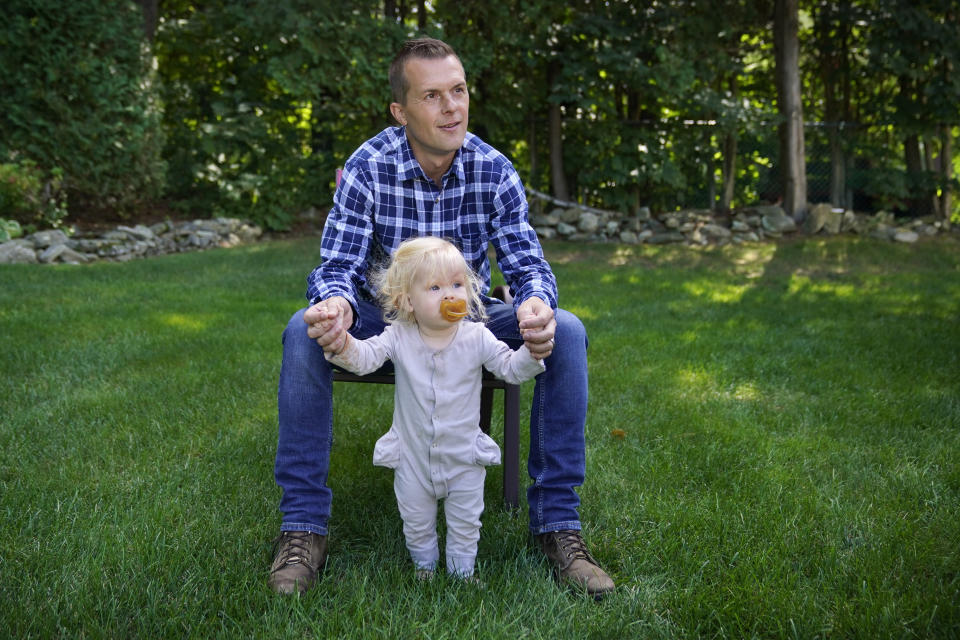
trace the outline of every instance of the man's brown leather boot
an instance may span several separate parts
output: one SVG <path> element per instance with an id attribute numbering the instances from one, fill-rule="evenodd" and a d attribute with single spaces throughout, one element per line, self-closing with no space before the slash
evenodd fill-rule
<path id="1" fill-rule="evenodd" d="M 554 567 L 555 574 L 559 580 L 579 589 L 585 589 L 588 594 L 599 600 L 604 595 L 615 590 L 615 584 L 605 571 L 599 566 L 589 553 L 579 531 L 570 530 L 543 533 L 537 537 L 542 549 Z"/>
<path id="2" fill-rule="evenodd" d="M 303 593 L 311 588 L 316 582 L 318 573 L 325 565 L 327 554 L 326 537 L 306 531 L 282 531 L 274 541 L 274 558 L 271 568 L 268 583 L 273 591 L 283 594 Z"/>

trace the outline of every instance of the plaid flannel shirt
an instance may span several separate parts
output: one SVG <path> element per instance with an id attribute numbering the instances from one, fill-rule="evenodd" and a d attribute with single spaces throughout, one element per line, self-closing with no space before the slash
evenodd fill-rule
<path id="1" fill-rule="evenodd" d="M 486 292 L 490 285 L 490 265 L 487 251 L 490 244 L 495 248 L 497 262 L 514 296 L 515 307 L 533 295 L 557 308 L 557 290 L 555 278 L 528 219 L 528 206 L 520 178 L 507 158 L 469 132 L 439 187 L 422 171 L 408 143 L 404 127 L 389 127 L 362 145 L 346 162 L 321 238 L 321 263 L 308 277 L 307 299 L 312 304 L 337 295 L 346 298 L 355 309 L 354 320 L 358 323 L 357 298 L 376 299 L 366 276 L 369 270 L 383 266 L 400 243 L 412 236 L 437 236 L 453 241 L 480 278 Z"/>

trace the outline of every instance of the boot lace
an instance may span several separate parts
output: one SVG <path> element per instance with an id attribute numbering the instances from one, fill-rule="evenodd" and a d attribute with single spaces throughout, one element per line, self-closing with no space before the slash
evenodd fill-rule
<path id="1" fill-rule="evenodd" d="M 277 557 L 277 552 L 278 546 L 280 554 L 278 566 L 300 563 L 310 565 L 311 556 L 310 549 L 310 532 L 302 531 L 284 531 L 274 541 L 274 556 Z"/>
<path id="2" fill-rule="evenodd" d="M 556 532 L 555 539 L 558 546 L 565 555 L 567 559 L 583 559 L 593 564 L 597 564 L 588 551 L 582 537 L 578 531 L 572 530 Z"/>

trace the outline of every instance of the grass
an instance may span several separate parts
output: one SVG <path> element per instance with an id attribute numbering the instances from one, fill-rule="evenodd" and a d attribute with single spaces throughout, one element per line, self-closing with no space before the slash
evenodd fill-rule
<path id="1" fill-rule="evenodd" d="M 370 465 L 373 442 L 389 425 L 393 391 L 376 385 L 339 387 L 332 483 L 335 493 L 330 562 L 323 583 L 300 599 L 275 597 L 265 585 L 280 496 L 272 478 L 281 328 L 301 303 L 306 274 L 316 261 L 316 238 L 114 264 L 0 267 L 0 628 L 13 637 L 419 637 L 423 638 L 958 637 L 960 626 L 960 248 L 954 237 L 908 246 L 845 237 L 692 251 L 681 247 L 549 244 L 546 250 L 561 283 L 561 305 L 581 315 L 590 333 L 591 403 L 588 424 L 588 481 L 581 491 L 586 536 L 593 553 L 619 584 L 617 593 L 598 604 L 555 587 L 526 533 L 526 518 L 500 509 L 501 472 L 490 471 L 480 551 L 481 588 L 446 580 L 416 584 L 407 560 L 389 472 Z"/>

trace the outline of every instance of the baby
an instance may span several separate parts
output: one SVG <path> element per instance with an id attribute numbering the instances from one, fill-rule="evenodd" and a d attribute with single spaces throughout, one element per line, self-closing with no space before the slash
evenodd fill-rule
<path id="1" fill-rule="evenodd" d="M 448 241 L 428 236 L 405 241 L 393 254 L 389 267 L 373 277 L 389 324 L 382 334 L 362 341 L 348 335 L 340 352 L 324 354 L 331 363 L 362 376 L 372 372 L 391 359 L 395 369 L 395 405 L 391 429 L 375 443 L 373 464 L 395 469 L 394 485 L 407 546 L 420 578 L 431 578 L 438 562 L 437 501 L 443 498 L 447 526 L 446 563 L 447 572 L 463 579 L 473 576 L 483 508 L 484 467 L 501 463 L 498 445 L 479 429 L 481 379 L 483 367 L 510 384 L 521 384 L 544 370 L 543 362 L 534 358 L 524 345 L 517 352 L 499 340 L 481 323 L 485 313 L 478 293 L 479 281 L 457 248 Z"/>

